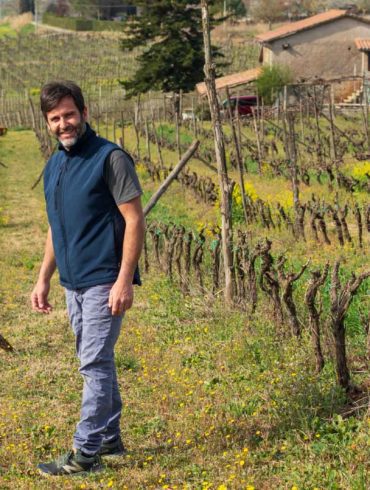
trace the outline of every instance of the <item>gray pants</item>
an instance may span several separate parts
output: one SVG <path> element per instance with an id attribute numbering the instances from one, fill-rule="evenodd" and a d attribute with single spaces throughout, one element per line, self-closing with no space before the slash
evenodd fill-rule
<path id="1" fill-rule="evenodd" d="M 77 426 L 73 441 L 73 446 L 87 454 L 92 455 L 97 453 L 103 441 L 108 442 L 116 438 L 120 433 L 120 420 L 122 405 L 117 379 L 114 361 L 114 347 L 119 335 L 123 316 L 112 316 L 111 310 L 108 306 L 109 292 L 113 284 L 106 284 L 78 290 L 66 290 L 67 306 L 70 320 L 76 339 L 76 349 L 80 364 L 80 372 L 84 379 L 82 403 L 80 420 Z"/>

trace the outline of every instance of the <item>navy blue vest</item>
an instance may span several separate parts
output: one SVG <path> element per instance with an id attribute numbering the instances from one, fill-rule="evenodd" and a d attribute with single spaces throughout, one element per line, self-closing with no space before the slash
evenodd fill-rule
<path id="1" fill-rule="evenodd" d="M 61 149 L 51 157 L 46 166 L 44 174 L 44 188 L 48 218 L 52 232 L 53 246 L 60 277 L 60 283 L 68 289 L 78 289 L 113 282 L 117 279 L 121 262 L 125 222 L 109 190 L 104 177 L 104 164 L 107 156 L 114 150 L 120 147 L 98 136 L 87 124 L 86 132 L 69 151 Z M 133 284 L 141 284 L 138 269 L 136 269 Z"/>

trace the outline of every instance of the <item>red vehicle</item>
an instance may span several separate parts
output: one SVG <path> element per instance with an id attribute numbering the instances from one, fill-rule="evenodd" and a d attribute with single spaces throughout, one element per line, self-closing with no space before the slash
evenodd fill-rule
<path id="1" fill-rule="evenodd" d="M 238 96 L 240 97 L 234 96 L 230 97 L 230 101 L 233 114 L 235 114 L 236 107 L 239 115 L 242 116 L 247 116 L 252 114 L 252 109 L 257 106 L 258 101 L 257 96 L 253 95 L 246 96 Z M 227 99 L 222 102 L 222 110 L 225 115 L 227 115 L 228 100 Z"/>

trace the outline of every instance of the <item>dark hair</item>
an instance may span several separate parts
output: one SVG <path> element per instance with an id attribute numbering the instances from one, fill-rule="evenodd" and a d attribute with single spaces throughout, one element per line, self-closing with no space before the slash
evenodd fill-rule
<path id="1" fill-rule="evenodd" d="M 47 117 L 47 113 L 54 109 L 60 102 L 63 98 L 68 96 L 72 97 L 76 106 L 81 114 L 85 107 L 84 98 L 80 87 L 73 82 L 68 80 L 64 81 L 53 81 L 46 84 L 42 87 L 40 98 L 41 110 L 45 118 Z"/>

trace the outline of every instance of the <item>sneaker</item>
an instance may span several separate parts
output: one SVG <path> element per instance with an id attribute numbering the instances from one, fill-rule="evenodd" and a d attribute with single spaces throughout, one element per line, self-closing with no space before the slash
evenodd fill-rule
<path id="1" fill-rule="evenodd" d="M 44 476 L 74 475 L 85 475 L 92 472 L 96 472 L 104 469 L 101 459 L 99 455 L 89 456 L 84 456 L 78 448 L 75 454 L 72 450 L 51 463 L 43 463 L 38 465 L 38 471 Z"/>
<path id="2" fill-rule="evenodd" d="M 123 456 L 127 454 L 127 449 L 125 448 L 121 439 L 121 437 L 118 437 L 118 438 L 110 442 L 103 442 L 101 447 L 98 453 L 100 456 L 107 457 Z"/>

